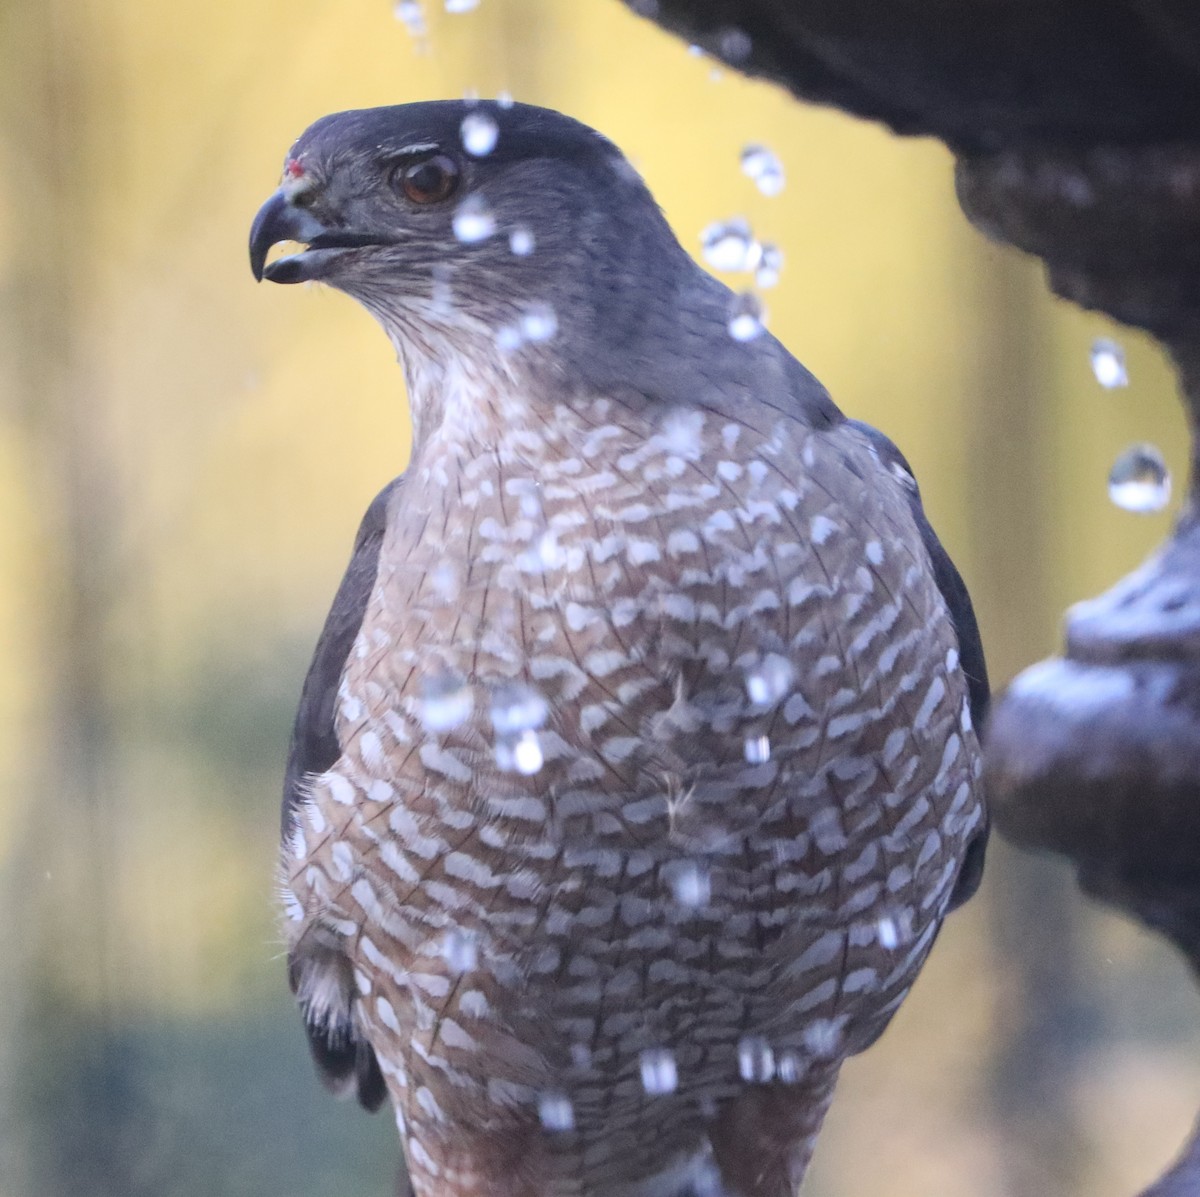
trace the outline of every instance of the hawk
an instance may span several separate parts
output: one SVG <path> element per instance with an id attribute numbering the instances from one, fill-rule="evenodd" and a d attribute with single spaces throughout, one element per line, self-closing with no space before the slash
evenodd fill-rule
<path id="1" fill-rule="evenodd" d="M 279 284 L 318 280 L 357 298 L 381 323 L 403 363 L 414 429 L 411 463 L 369 509 L 303 689 L 286 781 L 281 878 L 290 976 L 320 1073 L 371 1110 L 391 1099 L 416 1197 L 785 1197 L 800 1184 L 843 1059 L 875 1041 L 909 990 L 947 912 L 979 882 L 986 831 L 976 731 L 988 693 L 980 641 L 964 584 L 927 523 L 911 469 L 887 437 L 841 413 L 822 386 L 764 329 L 733 323 L 739 301 L 684 252 L 636 171 L 606 138 L 561 114 L 525 105 L 429 102 L 328 115 L 301 135 L 250 234 L 253 273 Z M 271 247 L 288 239 L 304 247 L 266 264 Z"/>

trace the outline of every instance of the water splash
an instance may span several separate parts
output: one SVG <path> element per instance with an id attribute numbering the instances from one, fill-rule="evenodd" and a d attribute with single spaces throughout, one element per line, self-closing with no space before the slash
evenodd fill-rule
<path id="1" fill-rule="evenodd" d="M 495 232 L 496 222 L 492 210 L 482 197 L 475 195 L 470 195 L 464 199 L 455 212 L 452 223 L 455 236 L 459 241 L 468 244 L 480 242 L 491 236 Z"/>
<path id="2" fill-rule="evenodd" d="M 1154 445 L 1142 443 L 1130 446 L 1115 461 L 1108 478 L 1108 492 L 1113 503 L 1124 510 L 1141 514 L 1151 514 L 1162 510 L 1171 498 L 1171 479 L 1167 466 L 1160 451 Z"/>
<path id="3" fill-rule="evenodd" d="M 499 134 L 499 127 L 494 118 L 484 111 L 474 111 L 467 114 L 460 125 L 460 134 L 463 146 L 470 155 L 477 157 L 488 156 L 496 146 Z"/>
<path id="4" fill-rule="evenodd" d="M 1094 340 L 1090 353 L 1091 368 L 1098 383 L 1106 389 L 1125 387 L 1129 382 L 1124 351 L 1120 344 L 1110 339 L 1101 338 Z"/>
<path id="5" fill-rule="evenodd" d="M 762 194 L 771 197 L 775 196 L 782 192 L 786 182 L 783 166 L 776 154 L 765 146 L 754 144 L 744 148 L 740 157 L 740 162 L 743 173 L 754 182 Z"/>
<path id="6" fill-rule="evenodd" d="M 479 8 L 480 0 L 444 0 L 444 9 L 447 13 L 454 14 L 466 13 Z"/>
<path id="7" fill-rule="evenodd" d="M 676 1090 L 678 1083 L 678 1071 L 676 1059 L 673 1052 L 665 1048 L 646 1049 L 641 1053 L 639 1062 L 642 1086 L 647 1094 L 655 1096 L 668 1095 Z"/>

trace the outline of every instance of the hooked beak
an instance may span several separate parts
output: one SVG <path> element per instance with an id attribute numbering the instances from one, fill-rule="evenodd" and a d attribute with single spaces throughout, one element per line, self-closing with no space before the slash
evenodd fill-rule
<path id="1" fill-rule="evenodd" d="M 322 266 L 346 250 L 385 243 L 386 239 L 376 235 L 329 228 L 304 208 L 295 207 L 285 189 L 280 188 L 273 193 L 256 215 L 250 233 L 250 263 L 255 279 L 287 284 L 316 279 L 323 275 Z M 272 247 L 283 241 L 303 242 L 308 248 L 266 265 L 266 257 Z"/>

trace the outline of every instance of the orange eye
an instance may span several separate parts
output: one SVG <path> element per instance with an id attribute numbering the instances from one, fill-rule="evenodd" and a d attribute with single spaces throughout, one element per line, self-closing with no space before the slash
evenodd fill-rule
<path id="1" fill-rule="evenodd" d="M 420 162 L 401 167 L 397 173 L 396 182 L 407 199 L 418 204 L 432 204 L 445 200 L 456 190 L 459 180 L 459 170 L 457 164 L 446 155 L 437 155 Z"/>

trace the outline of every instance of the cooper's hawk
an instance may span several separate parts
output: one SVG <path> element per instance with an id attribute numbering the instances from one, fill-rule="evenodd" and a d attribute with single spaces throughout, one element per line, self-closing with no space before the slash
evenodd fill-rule
<path id="1" fill-rule="evenodd" d="M 734 296 L 685 254 L 638 176 L 611 143 L 573 120 L 534 107 L 438 102 L 343 113 L 320 120 L 298 140 L 250 235 L 253 272 L 276 282 L 323 281 L 359 299 L 381 322 L 403 361 L 414 423 L 411 466 L 371 505 L 304 688 L 286 784 L 283 872 L 290 973 L 320 1071 L 371 1109 L 391 1097 L 419 1197 L 673 1196 L 783 1197 L 800 1183 L 842 1059 L 876 1039 L 910 987 L 947 911 L 978 883 L 985 832 L 975 731 L 987 691 L 979 639 L 964 586 L 928 525 L 907 463 L 881 433 L 843 417 L 819 383 L 767 332 L 730 324 Z M 264 266 L 270 247 L 287 238 L 308 248 Z"/>

